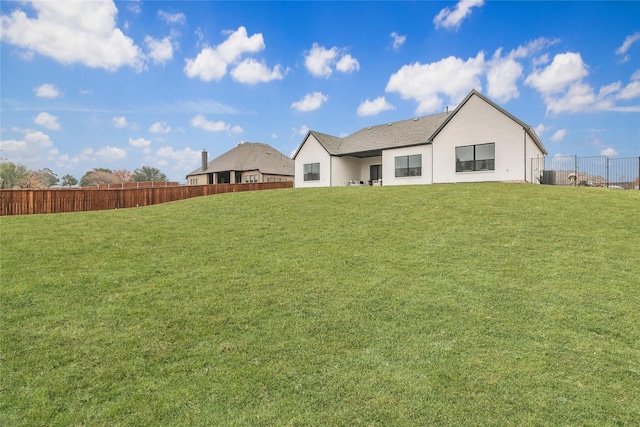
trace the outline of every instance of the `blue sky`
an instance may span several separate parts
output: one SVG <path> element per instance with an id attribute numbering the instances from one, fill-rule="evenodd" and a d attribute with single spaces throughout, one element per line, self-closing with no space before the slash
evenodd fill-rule
<path id="1" fill-rule="evenodd" d="M 472 88 L 480 91 L 522 120 L 534 127 L 551 155 L 567 154 L 627 157 L 640 155 L 640 2 L 553 2 L 462 0 L 458 2 L 206 2 L 134 1 L 0 2 L 1 22 L 1 158 L 35 169 L 49 167 L 60 176 L 69 173 L 79 178 L 87 171 L 97 167 L 133 170 L 141 166 L 159 167 L 172 180 L 184 182 L 186 174 L 199 166 L 201 149 L 208 149 L 210 160 L 244 141 L 267 143 L 290 156 L 310 129 L 342 137 L 364 127 L 453 109 Z"/>

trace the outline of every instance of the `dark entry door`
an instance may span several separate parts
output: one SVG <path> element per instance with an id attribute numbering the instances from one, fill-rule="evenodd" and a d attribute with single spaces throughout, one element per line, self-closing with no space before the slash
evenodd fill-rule
<path id="1" fill-rule="evenodd" d="M 371 165 L 370 168 L 370 180 L 378 180 L 382 179 L 382 165 Z"/>

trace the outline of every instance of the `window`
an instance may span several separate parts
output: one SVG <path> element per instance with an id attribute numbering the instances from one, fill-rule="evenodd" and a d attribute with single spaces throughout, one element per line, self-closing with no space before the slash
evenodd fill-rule
<path id="1" fill-rule="evenodd" d="M 303 168 L 304 176 L 304 181 L 316 181 L 320 180 L 320 163 L 312 163 L 310 164 L 304 164 L 304 170 Z"/>
<path id="2" fill-rule="evenodd" d="M 395 177 L 406 177 L 421 176 L 421 155 L 411 155 L 409 156 L 403 156 L 395 157 Z"/>
<path id="3" fill-rule="evenodd" d="M 495 170 L 495 143 L 489 143 L 485 144 L 456 147 L 456 172 L 485 171 L 491 171 Z"/>
<path id="4" fill-rule="evenodd" d="M 190 181 L 190 185 L 197 185 L 198 183 L 198 179 L 196 178 L 191 178 Z"/>

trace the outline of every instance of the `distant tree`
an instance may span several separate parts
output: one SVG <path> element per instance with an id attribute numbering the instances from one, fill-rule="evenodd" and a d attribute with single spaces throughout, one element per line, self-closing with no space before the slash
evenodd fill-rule
<path id="1" fill-rule="evenodd" d="M 54 186 L 58 184 L 60 180 L 57 176 L 51 169 L 47 168 L 42 169 L 37 171 L 30 171 L 30 179 L 31 183 L 30 188 L 46 188 Z"/>
<path id="2" fill-rule="evenodd" d="M 8 189 L 15 188 L 23 188 L 28 184 L 29 176 L 29 172 L 25 166 L 19 164 L 17 165 L 11 162 L 0 163 L 0 188 L 4 188 Z"/>
<path id="3" fill-rule="evenodd" d="M 65 174 L 61 179 L 61 185 L 64 187 L 69 187 L 74 186 L 78 184 L 78 180 L 73 176 L 69 174 Z"/>
<path id="4" fill-rule="evenodd" d="M 159 182 L 164 182 L 168 180 L 165 174 L 158 169 L 153 167 L 147 166 L 142 166 L 142 167 L 135 169 L 133 173 L 133 181 L 138 182 L 154 181 Z"/>
<path id="5" fill-rule="evenodd" d="M 94 168 L 93 170 L 86 172 L 83 176 L 80 181 L 80 186 L 82 187 L 95 186 L 103 184 L 111 184 L 120 183 L 123 181 L 109 169 L 103 168 Z"/>
<path id="6" fill-rule="evenodd" d="M 124 169 L 119 169 L 121 170 L 117 170 L 113 171 L 113 175 L 114 174 L 120 178 L 122 182 L 131 182 L 133 179 L 133 174 L 131 171 Z"/>

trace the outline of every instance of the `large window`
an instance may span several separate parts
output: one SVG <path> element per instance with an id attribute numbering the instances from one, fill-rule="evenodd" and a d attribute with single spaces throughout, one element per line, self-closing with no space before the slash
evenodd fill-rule
<path id="1" fill-rule="evenodd" d="M 495 170 L 495 143 L 488 143 L 486 144 L 473 145 L 456 147 L 456 172 L 489 171 Z"/>
<path id="2" fill-rule="evenodd" d="M 316 181 L 320 180 L 320 163 L 313 163 L 309 164 L 304 164 L 304 181 Z"/>
<path id="3" fill-rule="evenodd" d="M 411 155 L 409 156 L 403 156 L 395 157 L 395 177 L 406 177 L 421 176 L 421 155 Z"/>

